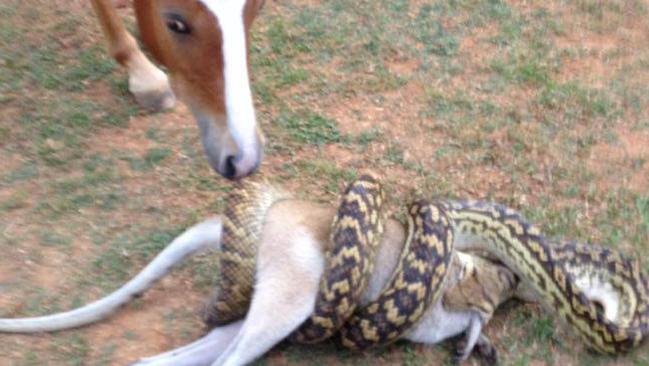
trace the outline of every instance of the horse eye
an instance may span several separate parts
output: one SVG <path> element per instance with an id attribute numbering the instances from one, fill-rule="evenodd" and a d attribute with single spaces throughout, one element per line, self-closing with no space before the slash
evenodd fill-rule
<path id="1" fill-rule="evenodd" d="M 190 34 L 191 32 L 190 28 L 189 27 L 185 21 L 176 16 L 169 16 L 166 20 L 166 24 L 167 28 L 173 32 L 180 34 Z"/>

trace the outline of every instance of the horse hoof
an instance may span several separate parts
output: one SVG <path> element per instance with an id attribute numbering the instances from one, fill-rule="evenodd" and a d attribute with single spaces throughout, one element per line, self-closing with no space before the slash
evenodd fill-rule
<path id="1" fill-rule="evenodd" d="M 176 97 L 170 88 L 160 91 L 155 91 L 157 90 L 143 92 L 133 93 L 137 102 L 141 107 L 151 111 L 156 112 L 174 108 L 176 101 Z"/>
<path id="2" fill-rule="evenodd" d="M 176 98 L 171 88 L 168 76 L 153 65 L 145 58 L 133 63 L 138 67 L 133 67 L 129 74 L 129 90 L 134 96 L 139 105 L 151 111 L 160 111 L 172 108 L 175 104 Z"/>

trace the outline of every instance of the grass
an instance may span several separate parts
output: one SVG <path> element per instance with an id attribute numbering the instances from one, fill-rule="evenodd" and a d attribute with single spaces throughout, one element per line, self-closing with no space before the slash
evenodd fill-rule
<path id="1" fill-rule="evenodd" d="M 301 110 L 291 113 L 281 113 L 275 121 L 278 126 L 289 131 L 290 137 L 299 143 L 304 143 L 316 145 L 323 145 L 321 144 L 336 142 L 340 140 L 340 133 L 337 126 L 336 121 L 314 112 Z"/>
<path id="2" fill-rule="evenodd" d="M 604 243 L 638 256 L 649 271 L 646 255 L 649 251 L 649 111 L 649 54 L 646 50 L 647 6 L 643 1 L 530 1 L 522 3 L 493 0 L 424 1 L 386 0 L 368 1 L 332 0 L 324 3 L 268 2 L 252 33 L 250 61 L 258 118 L 268 140 L 263 175 L 306 198 L 333 203 L 344 184 L 368 168 L 383 173 L 393 206 L 416 195 L 495 199 L 520 210 L 550 235 Z M 9 0 L 0 4 L 0 217 L 0 316 L 34 315 L 69 308 L 97 298 L 129 279 L 186 226 L 221 210 L 230 185 L 215 176 L 206 163 L 194 125 L 186 109 L 160 114 L 147 114 L 137 108 L 127 90 L 127 77 L 106 54 L 90 5 Z M 103 365 L 120 364 L 187 342 L 200 334 L 199 309 L 214 280 L 215 258 L 206 254 L 193 259 L 139 300 L 102 324 L 59 334 L 0 338 L 0 365 Z M 576 337 L 536 305 L 507 304 L 485 330 L 500 352 L 501 364 L 647 365 L 649 358 L 646 348 L 615 359 L 588 354 Z M 257 365 L 376 364 L 445 365 L 451 346 L 429 347 L 402 343 L 360 354 L 343 352 L 330 343 L 315 347 L 279 346 Z"/>

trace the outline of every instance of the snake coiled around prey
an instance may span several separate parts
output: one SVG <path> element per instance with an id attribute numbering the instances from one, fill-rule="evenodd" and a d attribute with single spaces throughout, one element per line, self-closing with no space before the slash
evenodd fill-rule
<path id="1" fill-rule="evenodd" d="M 612 354 L 625 352 L 639 345 L 649 332 L 649 284 L 638 263 L 609 248 L 593 245 L 571 243 L 563 244 L 547 239 L 538 228 L 513 209 L 497 204 L 483 201 L 442 201 L 452 222 L 456 239 L 456 248 L 461 249 L 485 250 L 497 258 L 515 273 L 536 292 L 540 300 L 563 320 L 596 352 Z"/>
<path id="2" fill-rule="evenodd" d="M 266 183 L 247 181 L 238 185 L 229 193 L 223 215 L 222 244 L 219 260 L 218 277 L 220 281 L 206 307 L 203 317 L 204 322 L 210 327 L 223 325 L 244 317 L 249 307 L 252 296 L 255 266 L 255 260 L 265 216 L 267 212 L 274 203 L 290 197 L 290 195 Z"/>
<path id="3" fill-rule="evenodd" d="M 482 201 L 457 201 L 441 200 L 431 204 L 420 202 L 410 208 L 409 239 L 402 252 L 400 262 L 389 283 L 378 298 L 363 309 L 357 308 L 358 297 L 366 281 L 364 276 L 371 272 L 373 253 L 382 229 L 384 194 L 376 177 L 363 176 L 350 185 L 343 197 L 332 228 L 333 244 L 326 256 L 326 270 L 323 276 L 314 315 L 291 338 L 303 342 L 317 342 L 340 331 L 344 345 L 353 348 L 364 348 L 393 341 L 417 320 L 417 315 L 442 294 L 448 265 L 454 250 L 478 250 L 487 252 L 513 271 L 525 283 L 535 291 L 539 299 L 569 325 L 592 349 L 604 353 L 621 353 L 638 346 L 649 332 L 649 284 L 637 261 L 630 260 L 614 250 L 594 245 L 555 242 L 546 238 L 538 228 L 513 209 L 494 203 Z M 255 252 L 254 234 L 244 234 L 232 247 L 247 245 L 249 254 Z M 246 195 L 248 204 L 259 194 L 266 201 L 268 193 L 258 187 Z M 234 266 L 247 266 L 250 274 L 254 272 L 254 253 L 245 261 L 235 262 Z M 231 275 L 231 280 L 252 289 L 252 277 L 243 279 Z M 404 288 L 416 296 L 399 298 L 398 291 Z M 244 226 L 236 226 L 243 219 L 233 219 L 234 231 L 244 230 Z M 241 318 L 248 307 L 239 310 L 235 318 Z M 234 214 L 247 211 L 235 208 Z M 249 226 L 260 229 L 261 223 Z M 417 300 L 414 305 L 405 298 Z M 263 216 L 254 218 L 263 223 Z"/>

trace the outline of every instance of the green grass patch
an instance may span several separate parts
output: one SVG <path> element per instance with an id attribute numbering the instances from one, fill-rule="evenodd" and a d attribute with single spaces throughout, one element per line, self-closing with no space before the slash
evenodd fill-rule
<path id="1" fill-rule="evenodd" d="M 0 211 L 10 211 L 18 209 L 26 206 L 29 196 L 29 192 L 25 190 L 18 190 L 12 194 L 8 197 L 0 201 Z"/>
<path id="2" fill-rule="evenodd" d="M 302 110 L 292 113 L 285 112 L 280 114 L 275 121 L 280 127 L 284 128 L 295 141 L 302 143 L 307 143 L 317 145 L 339 141 L 340 135 L 336 121 L 330 118 L 317 113 L 305 110 Z"/>
<path id="3" fill-rule="evenodd" d="M 146 171 L 151 169 L 160 164 L 168 157 L 172 154 L 172 150 L 167 147 L 158 147 L 149 149 L 143 157 L 125 156 L 120 159 L 127 160 L 131 168 L 136 171 Z"/>
<path id="4" fill-rule="evenodd" d="M 611 96 L 600 90 L 586 88 L 574 82 L 568 82 L 568 83 L 556 85 L 555 84 L 549 85 L 542 90 L 538 98 L 538 102 L 548 110 L 557 112 L 551 116 L 556 116 L 561 115 L 559 121 L 591 121 L 595 118 L 600 117 L 610 120 L 620 115 L 621 111 L 612 99 Z M 552 120 L 547 117 L 546 121 Z"/>
<path id="5" fill-rule="evenodd" d="M 154 230 L 140 234 L 134 233 L 126 233 L 117 235 L 111 242 L 103 245 L 105 248 L 92 262 L 92 272 L 99 274 L 90 278 L 80 280 L 83 286 L 96 285 L 106 291 L 112 289 L 116 284 L 120 284 L 127 280 L 133 274 L 133 270 L 140 267 L 142 263 L 149 261 L 171 242 L 181 231 L 181 227 L 169 230 Z"/>
<path id="6" fill-rule="evenodd" d="M 340 191 L 341 186 L 341 182 L 348 182 L 356 178 L 357 172 L 353 169 L 338 167 L 335 163 L 330 160 L 322 159 L 315 159 L 311 160 L 299 160 L 296 167 L 298 170 L 307 174 L 320 182 L 324 182 L 325 189 L 329 192 L 335 193 Z"/>

